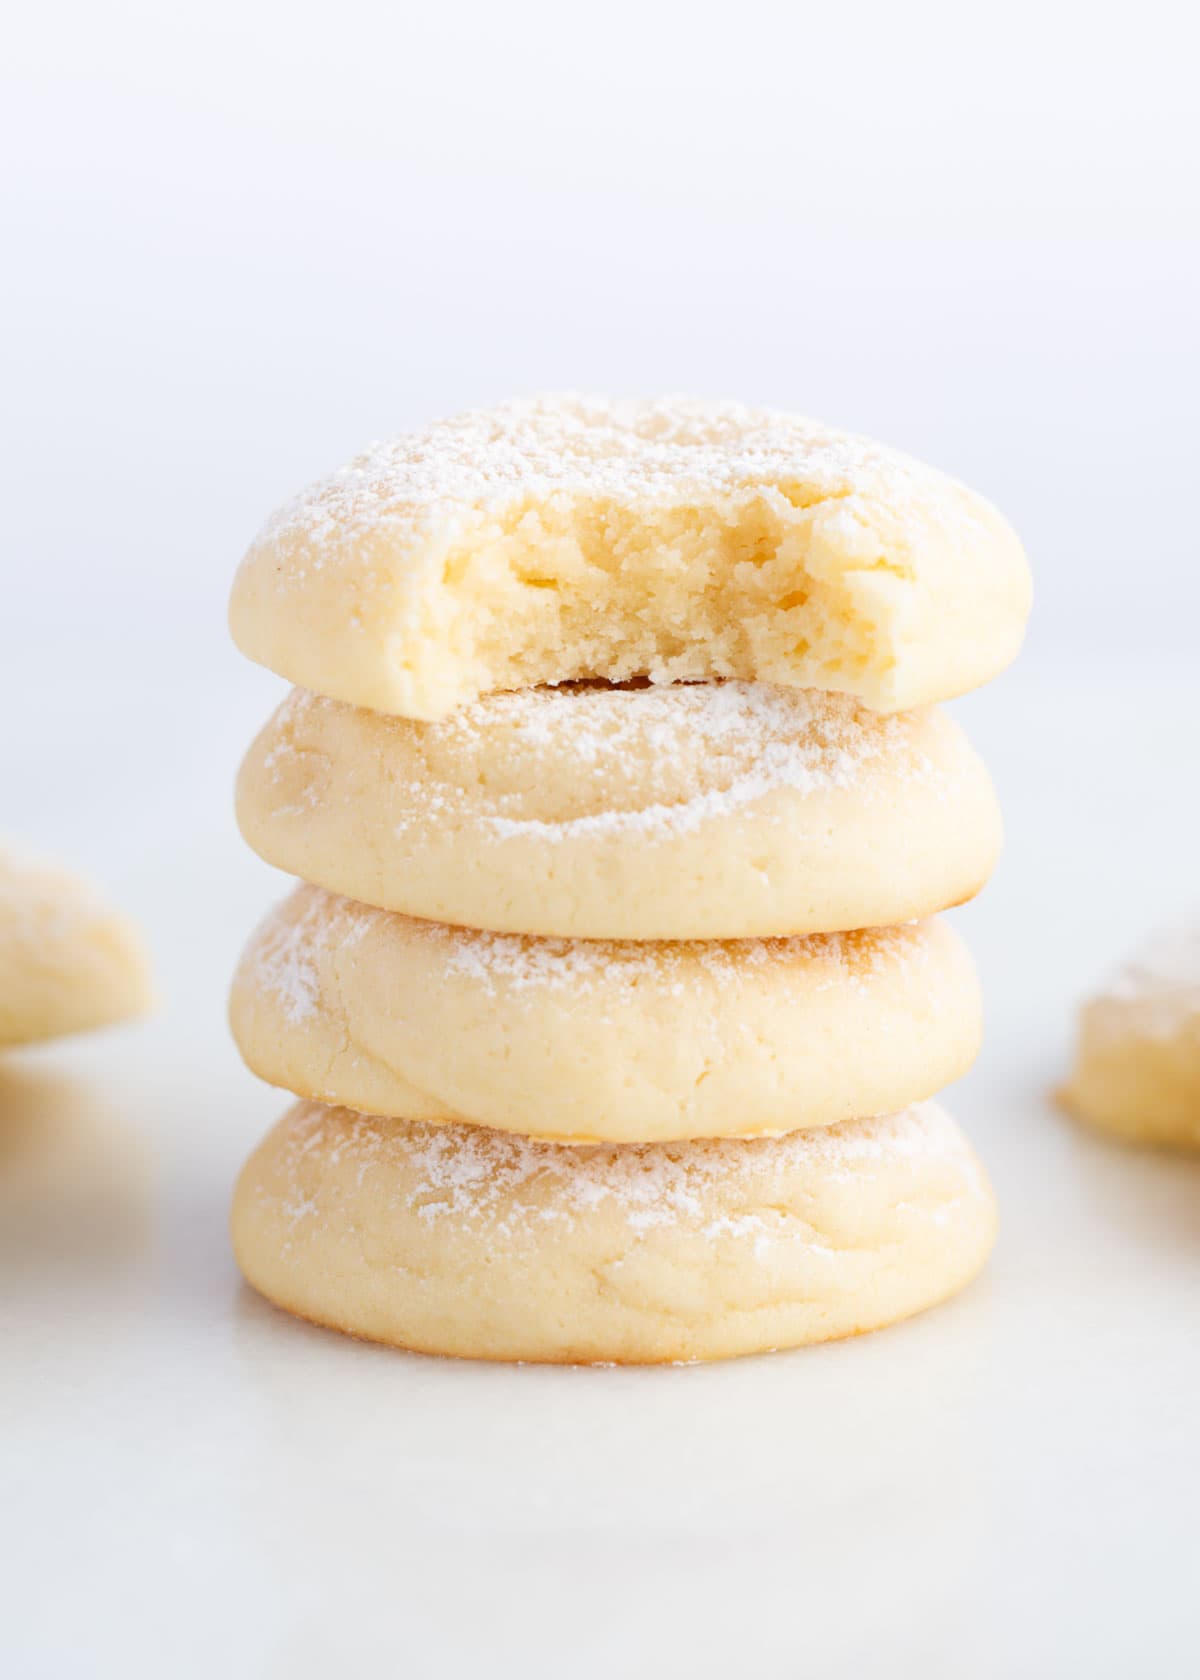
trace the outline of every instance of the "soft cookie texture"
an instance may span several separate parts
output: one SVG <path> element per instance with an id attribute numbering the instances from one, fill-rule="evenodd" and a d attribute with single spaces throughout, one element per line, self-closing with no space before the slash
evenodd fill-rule
<path id="1" fill-rule="evenodd" d="M 586 679 L 754 679 L 852 694 L 886 712 L 942 700 L 989 680 L 1015 657 L 1030 604 L 1030 581 L 1020 542 L 990 504 L 939 472 L 867 440 L 795 417 L 734 404 L 673 399 L 622 402 L 549 396 L 445 420 L 370 450 L 284 508 L 259 535 L 239 569 L 231 604 L 231 631 L 243 652 L 304 687 L 375 710 L 434 720 L 485 692 Z"/>
<path id="2" fill-rule="evenodd" d="M 84 882 L 55 868 L 0 852 L 0 1047 L 10 1047 L 83 1031 L 144 1013 L 151 1003 L 151 988 L 141 943 L 130 924 L 98 900 Z"/>
<path id="3" fill-rule="evenodd" d="M 804 938 L 662 944 L 545 940 L 459 929 L 372 909 L 304 885 L 272 913 L 254 935 L 235 976 L 230 1007 L 233 1032 L 247 1064 L 262 1077 L 299 1095 L 378 1114 L 433 1120 L 465 1120 L 500 1129 L 571 1141 L 636 1141 L 785 1132 L 893 1110 L 929 1096 L 965 1071 L 977 1052 L 981 1032 L 979 991 L 966 947 L 948 925 L 935 919 L 901 927 Z"/>
<path id="4" fill-rule="evenodd" d="M 572 1149 L 476 1128 L 374 1118 L 302 1102 L 287 1113 L 243 1168 L 233 1203 L 232 1234 L 238 1264 L 253 1287 L 290 1312 L 355 1335 L 424 1352 L 482 1359 L 593 1363 L 710 1360 L 805 1344 L 874 1329 L 929 1307 L 960 1290 L 980 1270 L 993 1244 L 996 1210 L 983 1171 L 952 1119 L 934 1104 L 786 1138 Z"/>
<path id="5" fill-rule="evenodd" d="M 627 939 L 727 938 L 834 931 L 907 921 L 964 901 L 981 887 L 994 865 L 1002 835 L 998 807 L 987 772 L 956 724 L 934 708 L 881 717 L 848 696 L 731 682 L 641 688 L 575 687 L 494 694 L 434 724 L 389 717 L 295 690 L 255 741 L 238 776 L 237 810 L 243 835 L 261 856 L 290 873 L 367 903 L 427 918 L 502 932 Z"/>
<path id="6" fill-rule="evenodd" d="M 1200 1148 L 1200 920 L 1164 932 L 1142 948 L 1098 995 L 1088 1000 L 1081 1011 L 1075 1067 L 1062 1095 L 1067 1106 L 1082 1119 L 1103 1130 L 1133 1142 Z"/>

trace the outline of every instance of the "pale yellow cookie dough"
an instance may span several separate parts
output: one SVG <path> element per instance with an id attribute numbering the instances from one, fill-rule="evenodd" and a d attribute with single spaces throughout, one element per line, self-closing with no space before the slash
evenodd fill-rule
<path id="1" fill-rule="evenodd" d="M 1002 833 L 989 775 L 957 725 L 934 708 L 881 717 L 847 696 L 732 682 L 663 687 L 538 689 L 489 696 L 434 724 L 394 718 L 294 690 L 250 749 L 238 779 L 237 814 L 245 838 L 265 859 L 292 874 L 364 902 L 454 924 L 530 934 L 631 939 L 727 938 L 834 931 L 906 921 L 962 902 L 980 889 L 994 865 Z"/>
<path id="2" fill-rule="evenodd" d="M 990 504 L 941 473 L 867 440 L 784 414 L 679 398 L 624 402 L 549 396 L 444 420 L 369 451 L 283 509 L 267 524 L 241 565 L 231 600 L 231 631 L 243 652 L 303 687 L 376 710 L 433 720 L 485 692 L 586 678 L 670 680 L 729 677 L 850 693 L 887 712 L 951 697 L 990 679 L 1015 657 L 1030 605 L 1030 579 L 1019 541 Z"/>
<path id="3" fill-rule="evenodd" d="M 0 851 L 0 1048 L 30 1043 L 90 1029 L 146 1012 L 152 995 L 141 941 L 129 923 L 98 900 L 84 882 L 56 868 Z"/>
<path id="4" fill-rule="evenodd" d="M 981 1029 L 978 987 L 967 950 L 949 925 L 936 919 L 896 928 L 792 939 L 656 944 L 540 940 L 459 929 L 376 910 L 303 885 L 268 917 L 251 940 L 232 985 L 231 1022 L 240 1051 L 256 1074 L 297 1094 L 373 1113 L 434 1120 L 453 1119 L 572 1141 L 634 1141 L 783 1132 L 893 1110 L 931 1095 L 966 1071 L 978 1050 Z"/>
<path id="5" fill-rule="evenodd" d="M 783 1138 L 572 1149 L 477 1128 L 380 1119 L 301 1102 L 287 1113 L 244 1167 L 235 1192 L 231 1228 L 238 1264 L 253 1287 L 291 1313 L 359 1336 L 429 1353 L 484 1359 L 590 1363 L 710 1360 L 818 1342 L 881 1327 L 942 1301 L 965 1286 L 984 1264 L 994 1239 L 996 1208 L 982 1169 L 953 1120 L 935 1105 Z"/>
<path id="6" fill-rule="evenodd" d="M 1163 932 L 1136 954 L 1100 993 L 1086 1002 L 1081 1012 L 1075 1065 L 1062 1099 L 1076 1115 L 1098 1128 L 1135 1143 L 1200 1148 L 1200 920 Z"/>

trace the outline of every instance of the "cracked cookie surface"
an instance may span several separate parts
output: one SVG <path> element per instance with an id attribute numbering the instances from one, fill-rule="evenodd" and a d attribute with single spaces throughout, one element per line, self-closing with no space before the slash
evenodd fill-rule
<path id="1" fill-rule="evenodd" d="M 993 1241 L 996 1212 L 986 1177 L 955 1123 L 936 1104 L 784 1138 L 576 1149 L 475 1128 L 373 1118 L 302 1102 L 284 1116 L 245 1166 L 236 1191 L 231 1225 L 239 1265 L 254 1288 L 292 1313 L 360 1336 L 425 1352 L 481 1358 L 566 1362 L 657 1362 L 714 1359 L 819 1341 L 880 1327 L 939 1302 L 963 1287 L 983 1265 Z"/>

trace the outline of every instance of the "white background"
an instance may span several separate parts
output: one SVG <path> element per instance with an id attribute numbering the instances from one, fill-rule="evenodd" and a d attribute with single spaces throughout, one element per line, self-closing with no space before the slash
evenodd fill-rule
<path id="1" fill-rule="evenodd" d="M 0 1663 L 21 1675 L 358 1673 L 370 1659 L 422 1673 L 1113 1674 L 1178 1672 L 1195 1638 L 1200 1181 L 1194 1164 L 1122 1153 L 1076 1135 L 1048 1107 L 1080 989 L 1141 930 L 1200 900 L 1197 462 L 1200 443 L 1200 131 L 1190 10 L 1175 6 L 245 4 L 24 6 L 0 52 L 3 379 L 0 383 L 0 827 L 99 877 L 146 925 L 164 998 L 154 1023 L 13 1061 L 0 1079 L 6 1389 L 18 1400 L 2 1449 L 15 1478 L 4 1567 L 17 1611 L 0 1626 Z M 1039 595 L 1027 651 L 1013 672 L 959 710 L 993 765 L 1008 815 L 1009 853 L 989 893 L 963 916 L 989 994 L 989 1046 L 953 1100 L 996 1176 L 1005 1229 L 988 1277 L 943 1313 L 861 1343 L 703 1372 L 483 1372 L 358 1348 L 283 1321 L 239 1288 L 222 1231 L 232 1173 L 279 1103 L 239 1069 L 222 1028 L 223 989 L 241 937 L 279 883 L 236 842 L 227 793 L 238 754 L 281 688 L 226 646 L 223 602 L 240 552 L 273 504 L 377 435 L 500 396 L 564 387 L 631 393 L 683 390 L 799 409 L 876 435 L 939 463 L 991 495 L 1027 538 Z"/>

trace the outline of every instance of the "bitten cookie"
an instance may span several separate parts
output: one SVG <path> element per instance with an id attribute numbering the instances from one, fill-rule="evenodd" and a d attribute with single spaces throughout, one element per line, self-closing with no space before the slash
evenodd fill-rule
<path id="1" fill-rule="evenodd" d="M 100 902 L 84 882 L 55 868 L 0 852 L 0 1047 L 29 1043 L 90 1029 L 146 1012 L 151 1002 L 151 989 L 143 949 L 131 925 Z"/>
<path id="2" fill-rule="evenodd" d="M 881 717 L 847 696 L 734 682 L 660 687 L 539 689 L 489 696 L 434 724 L 389 717 L 294 690 L 254 743 L 238 776 L 237 817 L 247 842 L 273 865 L 355 899 L 426 918 L 503 932 L 628 939 L 728 938 L 833 931 L 907 921 L 964 901 L 981 887 L 994 865 L 1002 833 L 989 775 L 956 724 L 933 708 Z"/>
<path id="3" fill-rule="evenodd" d="M 375 910 L 303 885 L 265 920 L 250 942 L 232 985 L 231 1022 L 240 1051 L 255 1073 L 298 1094 L 372 1113 L 435 1120 L 455 1119 L 569 1141 L 636 1141 L 785 1132 L 893 1110 L 928 1096 L 964 1072 L 977 1052 L 981 1029 L 978 987 L 966 948 L 948 925 L 936 919 L 894 928 L 804 938 L 668 944 L 543 940 L 458 929 Z"/>
<path id="4" fill-rule="evenodd" d="M 891 1116 L 772 1139 L 573 1149 L 475 1128 L 372 1118 L 301 1102 L 287 1113 L 243 1168 L 233 1203 L 232 1232 L 237 1261 L 253 1287 L 287 1311 L 356 1335 L 424 1352 L 482 1359 L 593 1363 L 709 1360 L 817 1342 L 880 1327 L 930 1306 L 959 1291 L 981 1268 L 993 1244 L 996 1209 L 981 1167 L 951 1118 L 931 1103 Z"/>
<path id="5" fill-rule="evenodd" d="M 1086 1002 L 1081 1012 L 1074 1070 L 1062 1094 L 1064 1102 L 1079 1117 L 1101 1129 L 1134 1142 L 1200 1148 L 1200 921 L 1163 933 L 1135 955 L 1100 993 Z"/>
<path id="6" fill-rule="evenodd" d="M 621 402 L 547 396 L 445 420 L 370 450 L 281 510 L 262 531 L 241 565 L 231 600 L 231 629 L 241 650 L 301 686 L 374 710 L 433 720 L 486 692 L 594 678 L 667 681 L 728 677 L 855 694 L 875 710 L 894 711 L 947 698 L 989 680 L 1016 655 L 1030 604 L 1030 579 L 1019 541 L 990 504 L 939 472 L 867 440 L 784 414 L 684 398 Z"/>

